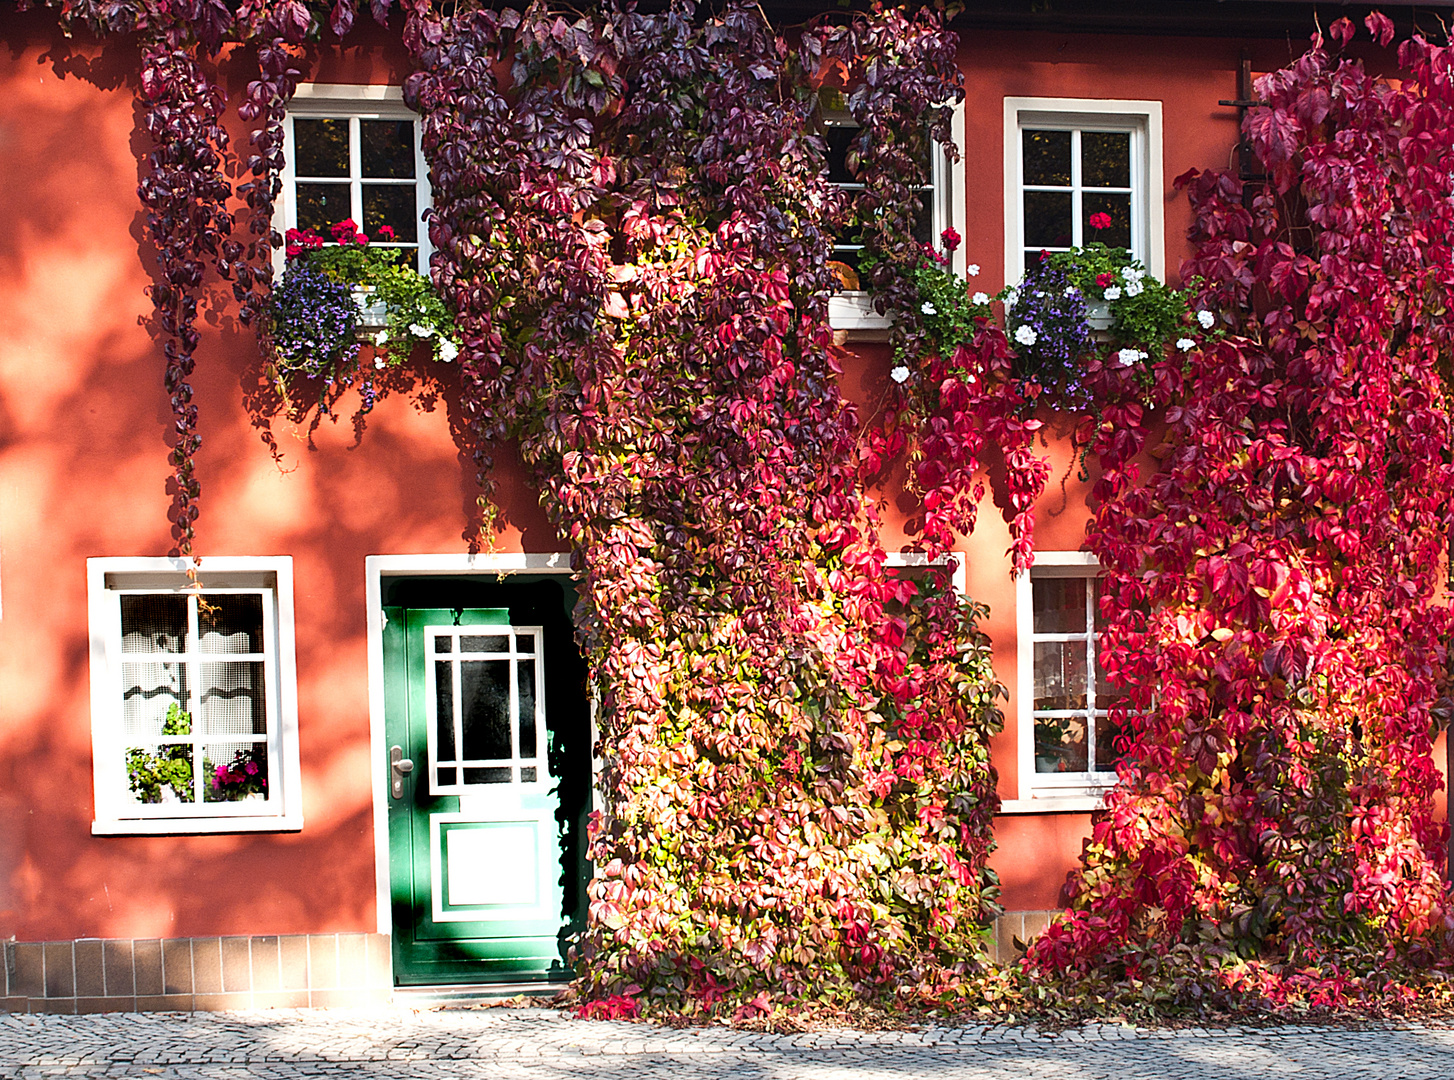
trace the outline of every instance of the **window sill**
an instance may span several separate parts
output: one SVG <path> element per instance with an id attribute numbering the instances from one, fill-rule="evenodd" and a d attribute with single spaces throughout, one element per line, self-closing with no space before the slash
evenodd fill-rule
<path id="1" fill-rule="evenodd" d="M 228 834 L 274 832 L 300 832 L 304 826 L 301 815 L 278 817 L 228 817 L 188 819 L 168 818 L 113 820 L 94 820 L 90 832 L 96 836 Z"/>
<path id="2" fill-rule="evenodd" d="M 891 318 L 876 311 L 870 293 L 862 290 L 844 290 L 829 297 L 829 324 L 834 331 L 843 332 L 857 340 L 886 340 L 894 324 Z"/>
<path id="3" fill-rule="evenodd" d="M 1002 800 L 999 813 L 1003 815 L 1016 815 L 1042 813 L 1055 813 L 1088 812 L 1102 809 L 1104 805 L 1104 793 L 1091 794 L 1035 795 L 1026 799 Z"/>

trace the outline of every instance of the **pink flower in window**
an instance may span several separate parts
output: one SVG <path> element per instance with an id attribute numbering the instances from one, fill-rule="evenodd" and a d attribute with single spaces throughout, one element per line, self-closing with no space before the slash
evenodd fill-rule
<path id="1" fill-rule="evenodd" d="M 1098 231 L 1110 228 L 1113 224 L 1111 216 L 1103 211 L 1095 214 L 1091 215 L 1088 222 L 1091 228 Z"/>

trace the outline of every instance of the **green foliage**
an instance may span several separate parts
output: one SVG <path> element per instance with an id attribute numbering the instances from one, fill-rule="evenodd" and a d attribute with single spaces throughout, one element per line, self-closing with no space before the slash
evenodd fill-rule
<path id="1" fill-rule="evenodd" d="M 128 749 L 126 756 L 129 789 L 144 803 L 159 803 L 162 799 L 162 788 L 169 788 L 180 802 L 192 802 L 194 798 L 192 752 L 192 743 L 176 743 L 159 747 L 154 754 L 139 748 Z M 169 705 L 161 732 L 163 736 L 190 736 L 192 729 L 192 715 L 174 702 Z"/>

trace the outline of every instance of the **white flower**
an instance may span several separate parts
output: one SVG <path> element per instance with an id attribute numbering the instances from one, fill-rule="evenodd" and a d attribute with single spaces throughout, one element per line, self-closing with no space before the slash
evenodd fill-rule
<path id="1" fill-rule="evenodd" d="M 937 314 L 937 310 L 930 301 L 926 301 L 922 304 L 921 309 L 922 313 L 926 315 L 933 315 Z"/>
<path id="2" fill-rule="evenodd" d="M 1074 285 L 1066 287 L 1063 293 L 1063 297 L 1070 298 L 1079 294 L 1079 291 Z"/>
<path id="3" fill-rule="evenodd" d="M 981 291 L 973 293 L 972 302 L 977 305 L 983 305 L 989 303 L 990 298 L 987 293 Z"/>
<path id="4" fill-rule="evenodd" d="M 981 268 L 979 264 L 969 264 L 966 268 L 966 272 L 968 276 L 973 277 L 979 275 Z"/>
<path id="5" fill-rule="evenodd" d="M 439 359 L 443 362 L 452 362 L 458 356 L 459 348 L 455 343 L 447 339 L 441 339 L 439 347 Z"/>
<path id="6" fill-rule="evenodd" d="M 1103 296 L 1106 301 L 1114 301 L 1120 299 L 1122 295 L 1122 289 L 1116 286 L 1112 286 L 1105 289 Z"/>
<path id="7" fill-rule="evenodd" d="M 388 342 L 389 338 L 387 330 L 381 330 L 374 336 L 374 343 L 379 346 L 383 346 Z"/>
<path id="8" fill-rule="evenodd" d="M 1004 300 L 1004 307 L 1007 313 L 1013 308 L 1018 298 L 1018 293 L 1012 289 L 1008 291 Z"/>
<path id="9" fill-rule="evenodd" d="M 1138 281 L 1144 276 L 1144 272 L 1132 266 L 1127 266 L 1122 269 L 1121 274 L 1124 280 L 1129 283 Z"/>
<path id="10" fill-rule="evenodd" d="M 1213 313 L 1207 310 L 1200 310 L 1196 312 L 1197 322 L 1205 329 L 1211 329 L 1215 322 L 1215 317 Z"/>
<path id="11" fill-rule="evenodd" d="M 1021 325 L 1016 329 L 1014 337 L 1019 344 L 1026 346 L 1031 346 L 1035 344 L 1038 336 L 1035 330 L 1027 325 Z"/>
<path id="12" fill-rule="evenodd" d="M 1144 290 L 1144 286 L 1138 279 L 1127 284 L 1125 288 L 1125 295 L 1128 297 L 1133 297 L 1141 294 Z"/>
<path id="13" fill-rule="evenodd" d="M 1186 352 L 1192 349 L 1196 346 L 1196 342 L 1192 338 L 1182 337 L 1176 341 L 1176 346 L 1181 352 Z"/>
<path id="14" fill-rule="evenodd" d="M 414 323 L 409 326 L 410 333 L 417 338 L 423 339 L 432 336 L 435 332 L 433 328 L 420 325 L 421 324 Z"/>
<path id="15" fill-rule="evenodd" d="M 374 364 L 375 368 L 381 370 L 385 368 L 386 361 L 383 355 L 377 355 L 374 360 Z"/>
<path id="16" fill-rule="evenodd" d="M 1145 355 L 1138 350 L 1131 348 L 1122 348 L 1117 354 L 1117 358 L 1121 366 L 1129 366 L 1135 363 Z"/>
<path id="17" fill-rule="evenodd" d="M 909 367 L 900 365 L 893 368 L 890 373 L 890 376 L 893 381 L 901 384 L 907 381 L 910 375 Z"/>

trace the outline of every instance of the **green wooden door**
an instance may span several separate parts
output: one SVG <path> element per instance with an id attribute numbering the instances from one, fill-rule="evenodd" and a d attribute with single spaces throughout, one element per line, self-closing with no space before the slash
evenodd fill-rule
<path id="1" fill-rule="evenodd" d="M 548 765 L 546 695 L 551 669 L 542 626 L 511 625 L 509 609 L 385 609 L 384 641 L 390 852 L 395 980 L 406 985 L 502 981 L 567 975 L 561 960 L 562 902 L 559 791 Z"/>

